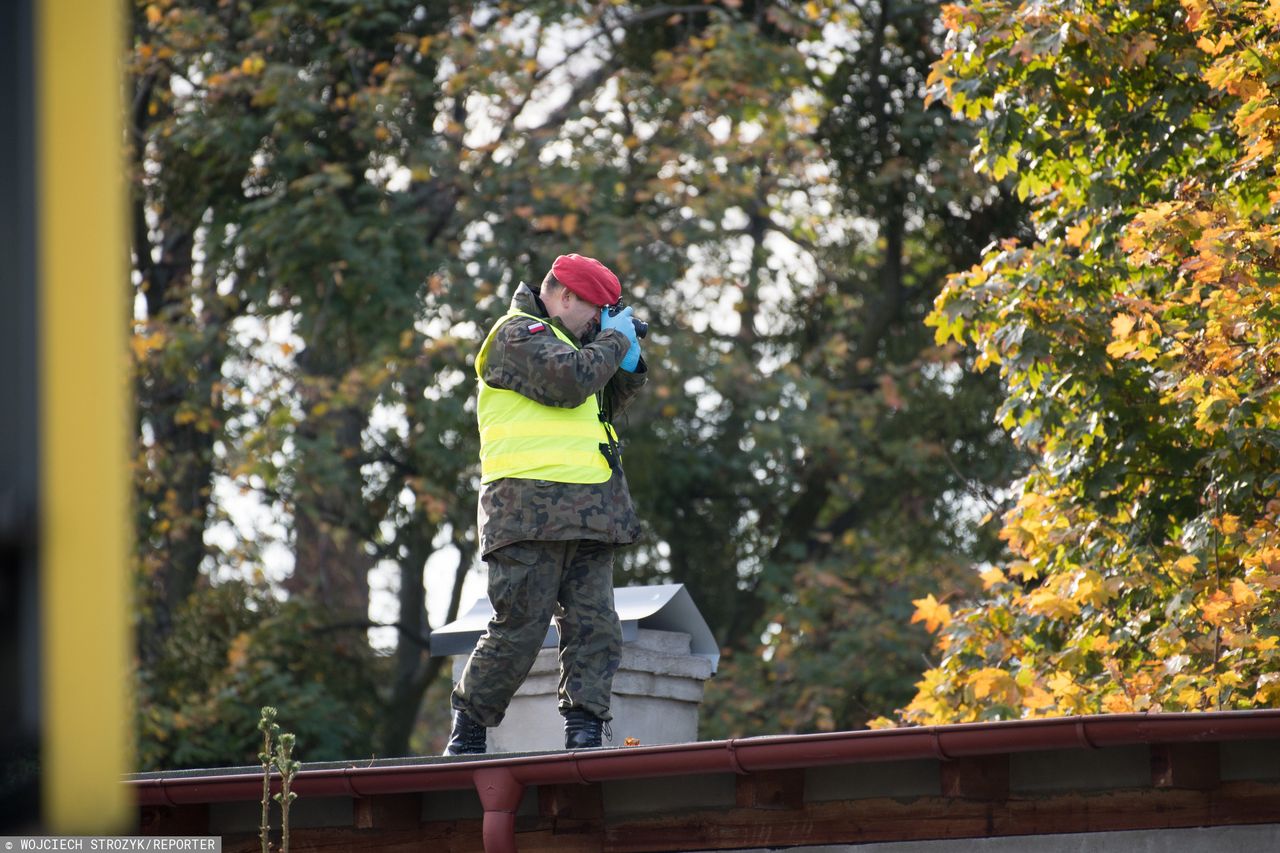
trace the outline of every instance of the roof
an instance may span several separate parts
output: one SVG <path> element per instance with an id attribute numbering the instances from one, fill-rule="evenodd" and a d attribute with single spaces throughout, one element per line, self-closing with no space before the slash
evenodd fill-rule
<path id="1" fill-rule="evenodd" d="M 1269 823 L 1280 819 L 1280 711 L 1088 716 L 930 727 L 745 738 L 647 747 L 451 758 L 429 757 L 305 765 L 293 784 L 301 803 L 314 802 L 320 822 L 294 819 L 295 848 L 310 833 L 367 833 L 360 847 L 377 850 L 379 826 L 403 842 L 405 832 L 456 838 L 472 833 L 488 852 L 511 850 L 569 826 L 600 841 L 588 849 L 683 850 L 697 837 L 700 849 L 738 849 L 768 845 L 1030 834 L 1043 831 L 1086 831 Z M 151 831 L 171 831 L 175 821 L 204 821 L 204 830 L 226 835 L 256 833 L 256 810 L 262 789 L 261 768 L 141 774 L 130 778 Z M 1111 798 L 1094 802 L 1099 791 Z"/>

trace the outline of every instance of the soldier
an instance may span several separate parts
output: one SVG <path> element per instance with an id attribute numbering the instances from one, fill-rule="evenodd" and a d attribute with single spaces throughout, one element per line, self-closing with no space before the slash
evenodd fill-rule
<path id="1" fill-rule="evenodd" d="M 521 283 L 507 312 L 492 328 L 476 357 L 481 468 L 479 504 L 480 549 L 488 568 L 488 591 L 495 613 L 452 692 L 453 724 L 446 755 L 485 753 L 487 728 L 500 724 L 510 700 L 531 669 L 553 615 L 559 632 L 559 709 L 565 720 L 566 749 L 601 747 L 603 724 L 610 719 L 611 683 L 621 660 L 621 629 L 613 601 L 613 554 L 615 547 L 637 540 L 640 530 L 622 467 L 614 421 L 648 377 L 629 307 L 613 315 L 603 308 L 620 300 L 621 288 L 617 277 L 596 259 L 571 254 L 558 257 L 536 293 Z"/>

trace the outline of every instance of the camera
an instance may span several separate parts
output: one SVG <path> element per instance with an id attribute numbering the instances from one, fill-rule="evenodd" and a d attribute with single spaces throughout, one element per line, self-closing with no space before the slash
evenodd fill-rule
<path id="1" fill-rule="evenodd" d="M 648 323 L 632 316 L 635 332 L 638 338 L 645 338 L 649 327 Z M 613 304 L 605 307 L 610 316 L 615 316 L 619 313 L 626 307 L 622 299 L 620 299 Z"/>

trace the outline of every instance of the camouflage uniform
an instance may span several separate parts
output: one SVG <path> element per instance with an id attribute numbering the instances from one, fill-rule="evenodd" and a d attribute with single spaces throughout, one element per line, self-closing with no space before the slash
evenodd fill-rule
<path id="1" fill-rule="evenodd" d="M 579 707 L 608 720 L 611 684 L 620 659 L 621 631 L 613 603 L 613 549 L 636 540 L 641 531 L 621 466 L 603 483 L 583 485 L 506 477 L 481 486 L 479 501 L 480 550 L 489 570 L 488 592 L 496 613 L 467 664 L 452 697 L 452 706 L 487 726 L 499 725 L 511 698 L 529 672 L 553 615 L 560 633 L 560 711 Z M 601 392 L 604 412 L 611 420 L 622 413 L 648 377 L 643 359 L 632 374 L 617 368 L 628 347 L 626 336 L 615 330 L 601 332 L 575 352 L 549 330 L 531 334 L 529 321 L 517 317 L 504 323 L 491 344 L 483 375 L 489 385 L 517 392 L 545 406 L 576 407 L 592 393 Z M 510 309 L 545 318 L 546 310 L 528 286 L 519 286 Z M 576 342 L 577 338 L 556 320 L 548 319 Z"/>

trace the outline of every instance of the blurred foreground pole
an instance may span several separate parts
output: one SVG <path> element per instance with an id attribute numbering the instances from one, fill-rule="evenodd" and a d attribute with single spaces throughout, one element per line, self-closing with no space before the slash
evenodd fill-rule
<path id="1" fill-rule="evenodd" d="M 29 825 L 38 816 L 39 794 L 37 776 L 40 724 L 37 593 L 38 577 L 37 542 L 38 448 L 37 431 L 35 206 L 32 5 L 30 0 L 0 1 L 0 103 L 5 105 L 7 121 L 0 121 L 0 453 L 0 836 Z"/>
<path id="2" fill-rule="evenodd" d="M 35 52 L 37 290 L 39 398 L 39 508 L 41 735 L 41 822 L 46 832 L 83 834 L 128 831 L 132 809 L 120 777 L 131 770 L 128 589 L 127 321 L 129 317 L 122 96 L 125 31 L 125 0 L 34 0 Z"/>

